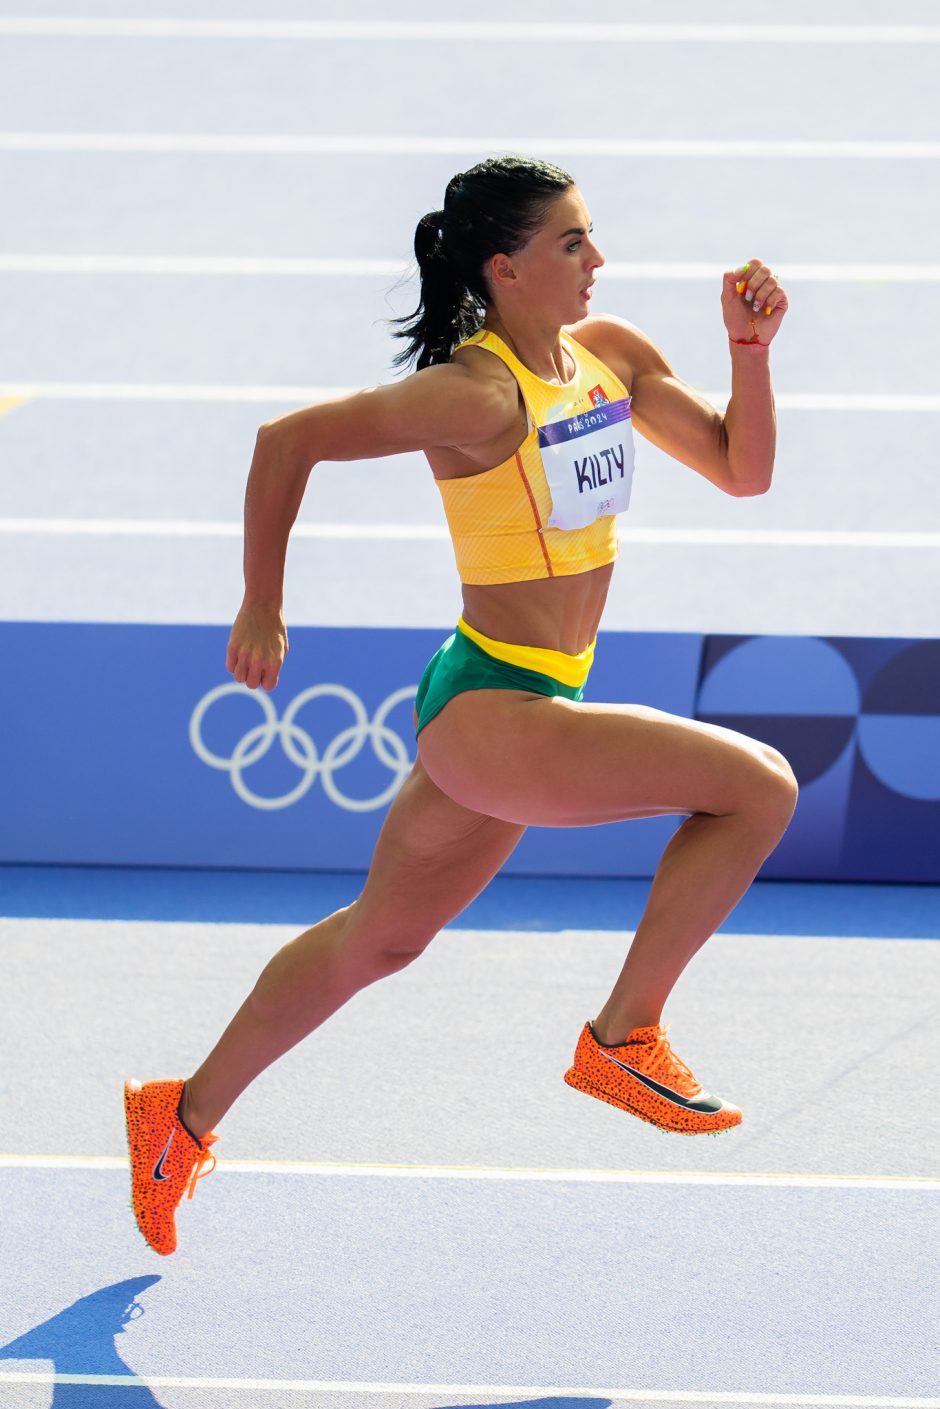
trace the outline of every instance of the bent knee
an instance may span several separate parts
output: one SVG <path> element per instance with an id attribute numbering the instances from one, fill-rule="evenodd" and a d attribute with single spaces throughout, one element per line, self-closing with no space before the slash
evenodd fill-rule
<path id="1" fill-rule="evenodd" d="M 769 745 L 761 744 L 763 767 L 758 790 L 760 809 L 773 824 L 781 824 L 784 830 L 793 816 L 798 801 L 799 785 L 792 767 L 786 757 L 778 750 Z"/>
<path id="2" fill-rule="evenodd" d="M 400 971 L 407 967 L 423 954 L 439 930 L 428 924 L 412 923 L 403 929 L 368 924 L 358 932 L 354 930 L 348 937 L 344 946 L 348 958 L 355 963 L 357 972 L 365 984 L 371 983 Z"/>
<path id="3" fill-rule="evenodd" d="M 404 946 L 390 945 L 369 950 L 363 957 L 363 974 L 366 983 L 371 983 L 400 972 L 422 956 L 434 935 L 431 935 L 419 945 L 412 943 Z"/>

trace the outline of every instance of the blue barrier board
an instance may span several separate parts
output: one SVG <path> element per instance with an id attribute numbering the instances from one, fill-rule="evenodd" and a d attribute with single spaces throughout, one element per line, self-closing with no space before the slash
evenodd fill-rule
<path id="1" fill-rule="evenodd" d="M 929 639 L 761 637 L 706 637 L 695 717 L 740 731 L 776 747 L 787 757 L 800 783 L 800 797 L 793 823 L 760 874 L 766 878 L 902 881 L 940 880 L 940 641 Z"/>
<path id="2" fill-rule="evenodd" d="M 2 687 L 3 729 L 0 756 L 8 805 L 0 822 L 0 862 L 361 870 L 366 867 L 386 809 L 415 757 L 411 702 L 425 663 L 441 643 L 441 631 L 371 628 L 295 628 L 279 687 L 271 696 L 236 685 L 224 671 L 226 628 L 171 625 L 4 623 L 0 637 L 9 668 Z M 782 749 L 801 783 L 800 803 L 790 829 L 761 872 L 764 877 L 934 881 L 940 879 L 940 642 L 782 637 L 710 637 L 678 633 L 603 633 L 588 693 L 591 699 L 640 703 L 733 728 Z M 513 875 L 649 876 L 681 818 L 666 817 L 581 829 L 530 829 L 504 870 Z"/>

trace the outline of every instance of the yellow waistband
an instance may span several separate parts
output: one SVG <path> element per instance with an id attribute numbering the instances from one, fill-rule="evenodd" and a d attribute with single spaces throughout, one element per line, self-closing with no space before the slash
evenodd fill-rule
<path id="1" fill-rule="evenodd" d="M 578 687 L 584 684 L 589 674 L 595 653 L 596 639 L 581 653 L 569 654 L 551 649 L 499 642 L 482 634 L 467 624 L 461 615 L 457 624 L 459 630 L 493 658 L 515 666 L 545 674 L 571 687 Z"/>

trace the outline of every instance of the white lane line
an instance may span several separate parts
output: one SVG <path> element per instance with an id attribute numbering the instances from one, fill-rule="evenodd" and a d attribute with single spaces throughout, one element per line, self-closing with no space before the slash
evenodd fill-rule
<path id="1" fill-rule="evenodd" d="M 0 19 L 0 35 L 24 37 L 206 38 L 379 41 L 481 42 L 642 43 L 736 43 L 741 44 L 802 43 L 922 44 L 940 42 L 940 25 L 777 25 L 590 23 L 431 21 L 199 20 L 161 18 L 147 19 L 83 19 L 11 17 Z"/>
<path id="2" fill-rule="evenodd" d="M 625 545 L 721 547 L 751 547 L 875 549 L 940 549 L 940 531 L 901 530 L 891 531 L 856 530 L 718 529 L 647 528 L 618 528 L 618 541 Z M 63 518 L 17 518 L 0 518 L 0 536 L 137 537 L 162 538 L 242 538 L 243 524 L 237 521 Z M 447 542 L 450 536 L 446 525 L 411 523 L 356 523 L 304 522 L 293 525 L 291 539 L 364 542 Z"/>
<path id="3" fill-rule="evenodd" d="M 320 1394 L 363 1394 L 450 1397 L 551 1398 L 600 1398 L 642 1403 L 722 1404 L 765 1407 L 769 1409 L 940 1409 L 939 1398 L 842 1395 L 783 1394 L 742 1392 L 669 1390 L 549 1386 L 364 1382 L 165 1376 L 121 1376 L 0 1371 L 0 1384 L 71 1385 L 165 1388 Z"/>
<path id="4" fill-rule="evenodd" d="M 33 255 L 0 254 L 0 273 L 92 273 L 196 275 L 275 275 L 327 277 L 403 276 L 412 267 L 399 261 L 379 259 L 282 258 L 158 256 Z"/>
<path id="5" fill-rule="evenodd" d="M 665 1185 L 689 1185 L 778 1188 L 831 1188 L 940 1193 L 940 1179 L 900 1176 L 816 1175 L 683 1171 L 646 1171 L 602 1169 L 380 1164 L 271 1160 L 220 1160 L 217 1171 L 238 1174 L 290 1175 L 340 1178 L 433 1179 L 465 1181 L 602 1183 Z M 0 1168 L 62 1171 L 67 1170 L 115 1171 L 127 1169 L 127 1157 L 63 1155 L 0 1155 Z"/>
<path id="6" fill-rule="evenodd" d="M 107 536 L 158 537 L 241 538 L 244 526 L 238 521 L 76 519 L 0 518 L 0 535 Z M 292 537 L 326 540 L 379 541 L 447 541 L 448 533 L 444 525 L 405 523 L 344 524 L 340 523 L 298 523 L 291 530 Z"/>
<path id="7" fill-rule="evenodd" d="M 279 403 L 307 404 L 349 394 L 361 387 L 282 385 L 223 385 L 97 382 L 24 382 L 0 381 L 0 396 L 26 399 L 184 402 Z M 801 393 L 775 392 L 775 403 L 778 410 L 878 412 L 940 412 L 940 394 L 881 393 L 873 392 L 845 393 Z M 730 390 L 698 390 L 698 394 L 723 410 L 730 397 Z"/>
<path id="8" fill-rule="evenodd" d="M 624 544 L 668 546 L 773 547 L 796 547 L 861 549 L 865 548 L 884 549 L 940 548 L 940 533 L 909 530 L 882 531 L 860 530 L 714 529 L 618 528 L 618 540 Z"/>
<path id="9" fill-rule="evenodd" d="M 306 386 L 300 385 L 222 385 L 143 383 L 23 382 L 5 382 L 0 382 L 0 395 L 32 399 L 182 402 L 284 402 L 304 404 L 346 394 L 359 388 Z"/>
<path id="10" fill-rule="evenodd" d="M 940 411 L 940 395 L 933 394 L 919 395 L 906 394 L 856 393 L 775 393 L 775 402 L 778 409 L 786 410 L 853 411 L 888 411 L 895 412 Z M 702 395 L 719 407 L 726 407 L 731 392 L 703 391 Z"/>
<path id="11" fill-rule="evenodd" d="M 70 1385 L 164 1388 L 293 1393 L 462 1397 L 539 1398 L 601 1398 L 641 1403 L 721 1404 L 764 1407 L 768 1409 L 940 1409 L 939 1398 L 843 1395 L 783 1394 L 742 1392 L 669 1390 L 550 1386 L 319 1381 L 295 1379 L 224 1378 L 169 1376 L 128 1376 L 1 1371 L 0 1384 Z"/>
<path id="12" fill-rule="evenodd" d="M 283 258 L 200 256 L 27 254 L 0 254 L 0 273 L 151 274 L 229 276 L 380 277 L 400 278 L 410 275 L 416 266 L 391 259 Z M 822 283 L 940 283 L 940 264 L 797 264 L 775 263 L 775 272 L 782 281 Z M 607 262 L 600 275 L 601 280 L 654 281 L 662 280 L 705 281 L 720 279 L 724 268 L 718 263 L 677 261 L 671 262 Z"/>
<path id="13" fill-rule="evenodd" d="M 61 132 L 0 132 L 0 151 L 111 152 L 139 152 L 394 156 L 398 155 L 463 157 L 498 152 L 547 152 L 554 156 L 722 159 L 817 159 L 918 160 L 940 158 L 940 141 L 842 140 L 757 140 L 611 139 L 555 137 L 545 135 L 419 136 L 338 136 L 277 134 L 257 135 L 159 133 Z"/>

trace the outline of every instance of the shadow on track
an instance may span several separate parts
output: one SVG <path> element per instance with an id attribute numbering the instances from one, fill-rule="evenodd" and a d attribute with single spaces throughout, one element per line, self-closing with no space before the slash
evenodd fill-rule
<path id="1" fill-rule="evenodd" d="M 135 1298 L 161 1279 L 156 1275 L 147 1275 L 112 1284 L 81 1298 L 53 1317 L 0 1348 L 0 1359 L 52 1361 L 52 1373 L 59 1375 L 101 1375 L 126 1377 L 132 1373 L 116 1350 L 115 1337 L 123 1333 L 126 1325 L 143 1314 L 144 1309 Z M 137 1409 L 163 1409 L 147 1386 L 55 1384 L 51 1409 Z"/>
<path id="2" fill-rule="evenodd" d="M 505 1402 L 500 1404 L 449 1406 L 438 1406 L 438 1409 L 611 1409 L 613 1401 L 608 1398 L 559 1396 L 554 1396 L 535 1400 Z"/>

